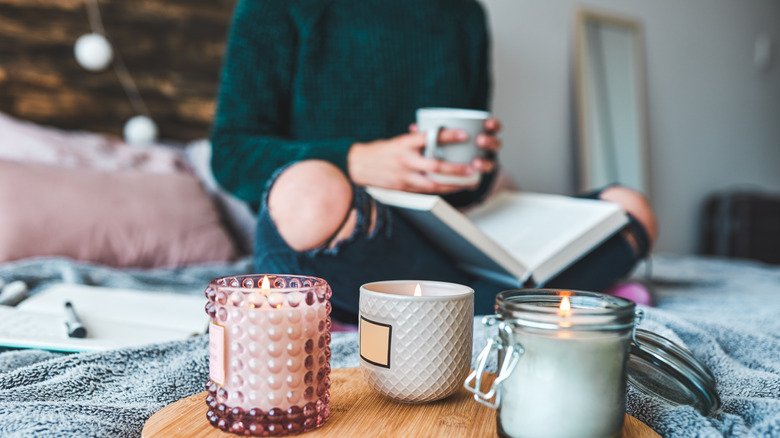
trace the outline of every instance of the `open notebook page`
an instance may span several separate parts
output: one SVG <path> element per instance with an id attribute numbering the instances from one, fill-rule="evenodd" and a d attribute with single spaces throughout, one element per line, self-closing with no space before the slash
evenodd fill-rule
<path id="1" fill-rule="evenodd" d="M 205 332 L 208 325 L 208 318 L 204 310 L 206 299 L 201 295 L 188 295 L 149 291 L 141 291 L 66 284 L 60 284 L 51 287 L 28 298 L 15 307 L 0 306 L 0 345 L 19 347 L 29 347 L 68 351 L 87 351 L 147 344 L 185 338 Z M 66 335 L 64 305 L 67 300 L 71 302 L 88 333 L 85 339 L 70 338 Z"/>

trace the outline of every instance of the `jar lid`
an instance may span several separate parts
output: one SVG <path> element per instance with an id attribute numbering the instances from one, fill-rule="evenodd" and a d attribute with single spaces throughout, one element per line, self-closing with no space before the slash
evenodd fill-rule
<path id="1" fill-rule="evenodd" d="M 721 402 L 717 393 L 715 379 L 711 371 L 690 352 L 671 341 L 653 332 L 637 328 L 630 347 L 630 355 L 628 361 L 628 381 L 634 388 L 648 395 L 660 398 L 674 405 L 691 405 L 703 414 L 707 416 L 720 410 Z"/>

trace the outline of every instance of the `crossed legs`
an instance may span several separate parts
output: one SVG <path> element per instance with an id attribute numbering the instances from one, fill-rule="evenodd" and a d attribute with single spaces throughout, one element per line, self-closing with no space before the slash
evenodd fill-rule
<path id="1" fill-rule="evenodd" d="M 362 188 L 354 186 L 337 166 L 321 160 L 307 160 L 290 165 L 279 174 L 269 190 L 260 219 L 254 266 L 262 271 L 294 272 L 323 277 L 331 284 L 334 293 L 332 300 L 335 319 L 346 322 L 354 322 L 356 317 L 359 286 L 365 282 L 403 278 L 411 278 L 454 282 L 473 286 L 476 292 L 474 309 L 479 314 L 492 313 L 495 294 L 507 287 L 477 279 L 458 269 L 455 265 L 387 207 L 372 200 Z M 548 282 L 547 287 L 603 291 L 630 272 L 639 260 L 647 254 L 657 234 L 656 219 L 647 201 L 635 191 L 619 186 L 613 186 L 599 192 L 599 198 L 620 203 L 631 216 L 630 225 Z"/>
<path id="2" fill-rule="evenodd" d="M 310 160 L 297 163 L 291 166 L 282 173 L 271 188 L 268 198 L 269 211 L 280 235 L 293 250 L 305 251 L 326 246 L 332 247 L 352 234 L 356 226 L 357 216 L 356 212 L 352 207 L 352 185 L 342 171 L 329 162 L 318 160 Z M 647 200 L 636 191 L 620 186 L 610 186 L 600 193 L 599 198 L 618 203 L 641 224 L 646 232 L 650 246 L 655 241 L 658 230 L 656 218 Z M 629 235 L 627 239 L 635 251 L 640 251 L 637 242 Z"/>

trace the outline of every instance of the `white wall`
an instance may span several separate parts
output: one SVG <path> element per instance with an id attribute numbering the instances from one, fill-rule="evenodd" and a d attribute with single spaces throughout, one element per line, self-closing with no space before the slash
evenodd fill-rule
<path id="1" fill-rule="evenodd" d="M 639 19 L 644 28 L 646 45 L 652 203 L 659 217 L 661 232 L 656 252 L 695 253 L 698 247 L 701 204 L 705 196 L 714 191 L 741 185 L 751 185 L 780 193 L 780 35 L 780 0 L 592 0 L 585 2 L 566 0 L 481 0 L 487 9 L 493 36 L 494 113 L 504 122 L 502 163 L 515 183 L 527 190 L 571 194 L 575 189 L 573 139 L 572 31 L 576 7 L 585 5 Z M 769 35 L 773 43 L 773 62 L 768 70 L 758 69 L 754 63 L 754 42 L 759 35 Z"/>

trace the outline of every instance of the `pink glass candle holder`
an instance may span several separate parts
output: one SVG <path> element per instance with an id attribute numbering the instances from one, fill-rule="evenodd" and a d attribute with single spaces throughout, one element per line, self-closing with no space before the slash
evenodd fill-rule
<path id="1" fill-rule="evenodd" d="M 209 378 L 206 384 L 207 419 L 213 426 L 225 431 L 243 435 L 264 436 L 289 435 L 311 430 L 323 425 L 329 417 L 330 385 L 330 286 L 322 279 L 313 277 L 269 274 L 225 277 L 212 280 L 205 291 L 208 302 L 205 309 L 211 320 L 209 328 Z"/>

